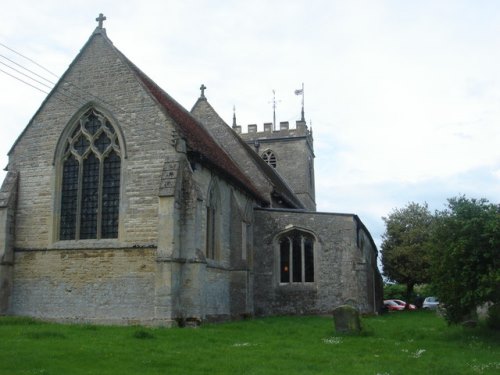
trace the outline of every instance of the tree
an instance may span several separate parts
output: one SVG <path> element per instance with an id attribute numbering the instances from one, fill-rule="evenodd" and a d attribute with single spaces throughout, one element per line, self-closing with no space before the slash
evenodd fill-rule
<path id="1" fill-rule="evenodd" d="M 426 202 L 422 205 L 413 202 L 401 209 L 396 209 L 387 217 L 382 218 L 386 225 L 386 231 L 382 237 L 383 241 L 381 246 L 382 254 L 383 273 L 389 280 L 406 285 L 406 300 L 408 304 L 413 293 L 413 289 L 416 284 L 425 283 L 429 281 L 429 265 L 430 267 L 429 241 L 433 217 L 428 208 Z"/>
<path id="2" fill-rule="evenodd" d="M 500 299 L 500 205 L 491 204 L 485 199 L 470 199 L 463 196 L 449 199 L 447 209 L 436 213 L 436 221 L 432 236 L 432 281 L 439 297 L 440 302 L 444 304 L 446 317 L 450 323 L 458 323 L 462 321 L 475 311 L 477 307 L 486 302 L 498 303 Z"/>

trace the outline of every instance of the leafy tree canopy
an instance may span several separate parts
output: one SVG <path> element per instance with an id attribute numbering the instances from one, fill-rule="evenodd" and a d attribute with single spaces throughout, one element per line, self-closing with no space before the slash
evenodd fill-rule
<path id="1" fill-rule="evenodd" d="M 492 204 L 485 199 L 475 200 L 462 196 L 449 199 L 447 209 L 436 213 L 436 220 L 432 237 L 432 281 L 439 297 L 446 309 L 446 317 L 449 322 L 458 323 L 469 316 L 478 306 L 486 302 L 500 303 L 500 205 Z"/>
<path id="2" fill-rule="evenodd" d="M 406 285 L 407 289 L 407 301 L 413 290 L 414 285 L 427 282 L 429 278 L 430 255 L 428 242 L 430 237 L 433 216 L 430 212 L 426 203 L 422 205 L 413 202 L 401 209 L 396 209 L 386 217 L 383 218 L 386 225 L 386 231 L 382 237 L 383 241 L 381 246 L 382 254 L 382 262 L 384 270 L 384 274 L 389 280 Z"/>

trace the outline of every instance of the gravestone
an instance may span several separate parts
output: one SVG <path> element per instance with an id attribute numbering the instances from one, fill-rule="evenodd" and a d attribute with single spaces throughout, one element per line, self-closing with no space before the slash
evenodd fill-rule
<path id="1" fill-rule="evenodd" d="M 333 310 L 333 316 L 335 329 L 337 333 L 356 333 L 361 331 L 361 326 L 360 315 L 359 311 L 355 308 L 351 306 L 347 305 L 343 305 L 338 307 Z"/>

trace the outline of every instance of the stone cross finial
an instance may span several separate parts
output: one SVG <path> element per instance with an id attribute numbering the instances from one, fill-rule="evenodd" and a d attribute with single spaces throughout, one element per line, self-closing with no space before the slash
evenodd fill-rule
<path id="1" fill-rule="evenodd" d="M 106 18 L 101 12 L 98 17 L 97 16 L 96 21 L 98 21 L 98 28 L 101 29 L 103 28 L 103 21 L 107 20 L 106 19 Z"/>
<path id="2" fill-rule="evenodd" d="M 205 98 L 205 94 L 204 91 L 208 88 L 203 84 L 200 86 L 201 94 L 200 98 Z"/>

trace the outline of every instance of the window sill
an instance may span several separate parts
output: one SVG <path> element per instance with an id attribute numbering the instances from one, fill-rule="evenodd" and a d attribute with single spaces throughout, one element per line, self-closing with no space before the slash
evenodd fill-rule
<path id="1" fill-rule="evenodd" d="M 315 282 L 311 282 L 301 283 L 297 282 L 295 283 L 280 283 L 278 284 L 278 288 L 284 290 L 313 290 L 317 289 L 317 283 Z"/>
<path id="2" fill-rule="evenodd" d="M 149 248 L 156 247 L 156 244 L 146 243 L 142 244 L 134 243 L 123 243 L 116 239 L 90 239 L 86 240 L 63 240 L 55 242 L 48 248 L 53 250 L 80 249 L 105 249 L 128 248 Z"/>

